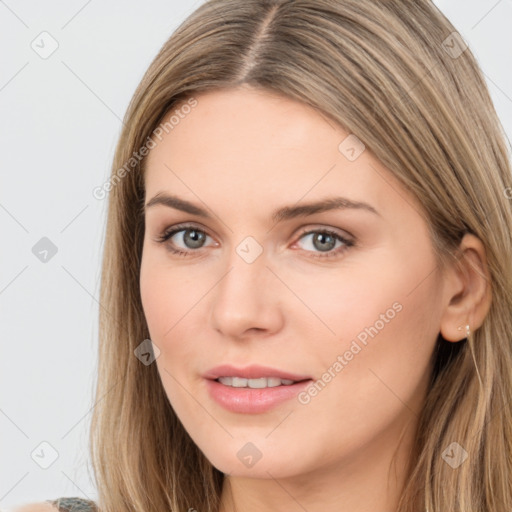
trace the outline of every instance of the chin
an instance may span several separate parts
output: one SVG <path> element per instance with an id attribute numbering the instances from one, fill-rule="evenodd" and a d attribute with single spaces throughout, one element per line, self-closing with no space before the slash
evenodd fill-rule
<path id="1" fill-rule="evenodd" d="M 215 468 L 223 473 L 233 476 L 268 479 L 272 477 L 277 478 L 284 478 L 293 476 L 301 473 L 301 468 L 298 464 L 299 459 L 302 467 L 306 462 L 300 456 L 296 446 L 290 446 L 288 450 L 283 450 L 284 446 L 277 448 L 264 438 L 268 433 L 260 437 L 252 436 L 252 441 L 247 440 L 247 436 L 242 440 L 234 438 L 223 442 L 218 442 L 202 450 L 205 456 Z"/>

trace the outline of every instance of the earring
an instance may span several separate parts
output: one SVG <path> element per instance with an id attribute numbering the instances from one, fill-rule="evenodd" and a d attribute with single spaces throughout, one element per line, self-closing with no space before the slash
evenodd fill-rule
<path id="1" fill-rule="evenodd" d="M 470 335 L 470 327 L 468 323 L 466 326 L 466 337 L 467 339 Z M 458 330 L 462 330 L 462 326 L 460 326 L 459 325 Z"/>

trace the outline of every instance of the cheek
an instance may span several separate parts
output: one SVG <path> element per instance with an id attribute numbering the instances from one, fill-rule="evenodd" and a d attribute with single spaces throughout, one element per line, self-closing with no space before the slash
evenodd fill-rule
<path id="1" fill-rule="evenodd" d="M 289 301 L 287 316 L 295 322 L 308 322 L 311 331 L 315 329 L 316 337 L 323 340 L 321 346 L 339 350 L 348 349 L 352 340 L 357 339 L 363 344 L 370 339 L 384 339 L 391 335 L 397 344 L 403 341 L 409 343 L 412 334 L 419 340 L 418 333 L 430 335 L 435 332 L 436 309 L 438 305 L 439 285 L 433 272 L 436 266 L 428 241 L 418 240 L 416 246 L 383 248 L 365 252 L 341 262 L 338 268 L 334 265 L 329 268 L 315 268 L 308 273 L 282 268 L 283 281 L 288 283 L 302 303 Z"/>
<path id="2" fill-rule="evenodd" d="M 152 339 L 155 341 L 170 337 L 173 329 L 197 300 L 201 294 L 201 290 L 197 290 L 198 287 L 184 279 L 185 274 L 165 260 L 165 256 L 156 251 L 143 251 L 140 273 L 140 292 L 144 313 Z"/>
<path id="3" fill-rule="evenodd" d="M 352 265 L 350 260 L 341 263 L 339 269 L 316 269 L 314 275 L 298 275 L 294 272 L 283 272 L 285 282 L 293 283 L 293 290 L 309 310 L 297 304 L 286 313 L 297 325 L 298 332 L 306 333 L 314 350 L 310 354 L 316 361 L 316 367 L 339 375 L 343 374 L 347 382 L 338 384 L 345 386 L 356 400 L 368 401 L 366 394 L 370 390 L 378 395 L 390 393 L 385 384 L 410 394 L 427 372 L 439 326 L 439 283 L 432 271 L 436 265 L 429 250 L 429 246 L 418 243 L 414 253 L 395 250 L 369 252 L 363 257 L 358 257 L 356 265 Z M 329 398 L 336 400 L 345 400 L 338 395 Z M 300 308 L 305 314 L 297 314 Z M 338 356 L 342 356 L 343 362 L 339 361 Z"/>
<path id="4" fill-rule="evenodd" d="M 166 317 L 166 313 L 173 311 L 172 294 L 168 293 L 165 276 L 160 273 L 157 267 L 145 264 L 144 259 L 141 268 L 140 285 L 141 299 L 146 320 L 151 337 L 154 341 L 161 338 L 162 334 L 165 330 L 165 324 L 172 319 Z"/>
<path id="5" fill-rule="evenodd" d="M 337 335 L 332 334 L 318 322 L 308 337 L 314 344 L 308 356 L 311 367 L 316 369 L 316 383 L 302 398 L 302 406 L 297 412 L 298 423 L 305 424 L 314 418 L 315 429 L 322 431 L 312 442 L 330 460 L 343 451 L 356 451 L 375 437 L 394 430 L 399 421 L 413 420 L 420 411 L 430 370 L 429 366 L 437 332 L 435 311 L 431 307 L 436 304 L 436 282 L 430 277 L 417 286 L 418 282 L 432 270 L 428 264 L 411 263 L 407 266 L 377 265 L 374 271 L 346 273 L 344 281 L 338 280 L 336 286 L 326 278 L 316 281 L 318 285 L 302 298 Z M 321 437 L 334 439 L 326 449 Z"/>
<path id="6" fill-rule="evenodd" d="M 298 299 L 288 301 L 286 314 L 293 322 L 301 324 L 303 328 L 316 332 L 315 337 L 322 339 L 321 347 L 329 346 L 338 349 L 350 344 L 350 341 L 358 336 L 364 342 L 365 328 L 376 324 L 379 331 L 387 327 L 388 323 L 398 317 L 404 301 L 409 300 L 404 297 L 409 290 L 410 273 L 414 273 L 414 269 L 408 269 L 390 262 L 387 266 L 382 258 L 376 254 L 372 257 L 358 258 L 357 265 L 341 262 L 338 268 L 314 268 L 310 273 L 293 270 L 281 269 L 282 280 L 289 285 Z"/>
<path id="7" fill-rule="evenodd" d="M 189 362 L 194 360 L 194 354 L 190 344 L 178 342 L 187 336 L 186 332 L 187 313 L 198 300 L 185 291 L 191 289 L 183 284 L 183 279 L 180 280 L 176 270 L 164 265 L 151 255 L 143 255 L 141 266 L 140 281 L 141 300 L 151 340 L 160 349 L 160 355 L 155 361 L 163 386 L 172 406 L 182 414 L 192 405 L 181 387 L 184 383 Z"/>
<path id="8" fill-rule="evenodd" d="M 204 354 L 204 332 L 205 324 L 203 320 L 205 295 L 215 282 L 214 276 L 206 276 L 202 279 L 166 259 L 165 255 L 149 252 L 144 255 L 141 263 L 140 282 L 141 299 L 150 337 L 160 351 L 160 356 L 155 360 L 167 393 L 174 400 L 179 399 L 181 385 L 197 371 L 198 357 Z"/>

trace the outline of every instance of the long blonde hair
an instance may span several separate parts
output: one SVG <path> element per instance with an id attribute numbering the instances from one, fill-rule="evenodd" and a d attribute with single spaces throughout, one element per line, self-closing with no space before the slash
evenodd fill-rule
<path id="1" fill-rule="evenodd" d="M 223 474 L 211 465 L 186 432 L 169 404 L 155 364 L 143 365 L 133 352 L 149 336 L 140 298 L 139 273 L 144 232 L 144 154 L 164 116 L 177 105 L 206 91 L 246 85 L 278 93 L 312 106 L 356 136 L 422 202 L 440 266 L 453 259 L 463 233 L 474 233 L 485 245 L 492 292 L 492 304 L 482 326 L 460 343 L 449 343 L 438 336 L 433 374 L 418 428 L 417 441 L 397 512 L 460 512 L 477 511 L 510 512 L 512 508 L 512 215 L 511 211 L 512 181 L 509 148 L 477 62 L 450 22 L 427 0 L 377 2 L 372 0 L 212 0 L 203 4 L 185 20 L 165 43 L 146 72 L 129 105 L 113 163 L 111 181 L 101 190 L 109 192 L 101 284 L 98 377 L 90 436 L 92 463 L 99 496 L 98 505 L 103 512 L 218 510 Z M 455 469 L 443 461 L 442 452 L 455 441 L 467 452 L 470 460 Z"/>

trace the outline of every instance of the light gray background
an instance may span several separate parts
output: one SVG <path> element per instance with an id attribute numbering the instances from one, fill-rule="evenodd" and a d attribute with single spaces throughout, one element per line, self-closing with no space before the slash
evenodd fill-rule
<path id="1" fill-rule="evenodd" d="M 0 222 L 2 237 L 0 267 L 1 398 L 0 403 L 0 508 L 4 510 L 18 504 L 63 496 L 97 497 L 88 458 L 88 433 L 95 383 L 100 262 L 107 202 L 93 198 L 92 189 L 106 182 L 125 109 L 146 68 L 170 34 L 202 1 L 90 1 L 48 2 L 0 0 L 0 132 L 1 150 Z M 475 54 L 485 74 L 495 104 L 510 140 L 512 132 L 512 0 L 435 0 L 436 5 L 447 15 Z M 44 60 L 30 46 L 46 30 L 58 43 L 58 50 Z M 32 248 L 42 237 L 50 238 L 58 252 L 44 264 L 32 253 Z M 33 460 L 49 463 L 52 451 L 40 443 L 51 443 L 59 457 L 45 470 Z"/>

